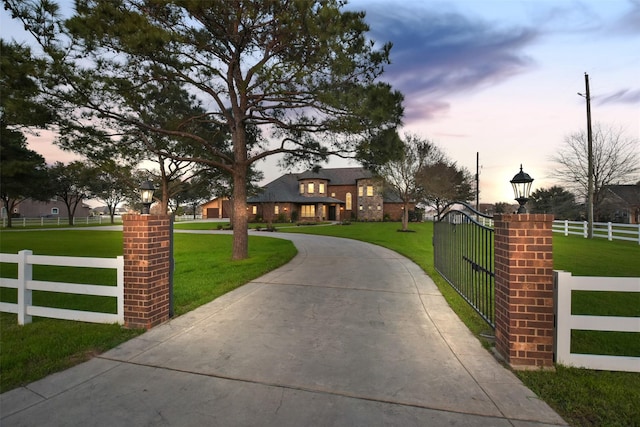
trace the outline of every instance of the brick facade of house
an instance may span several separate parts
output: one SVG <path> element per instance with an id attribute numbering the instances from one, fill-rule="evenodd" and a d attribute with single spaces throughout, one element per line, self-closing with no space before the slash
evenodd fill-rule
<path id="1" fill-rule="evenodd" d="M 248 199 L 249 221 L 269 220 L 320 221 L 328 220 L 333 221 L 349 220 L 372 221 L 380 221 L 387 219 L 398 221 L 402 219 L 403 203 L 385 195 L 382 179 L 373 176 L 371 172 L 363 168 L 337 168 L 306 172 L 299 174 L 290 174 L 284 175 L 263 187 L 262 192 Z M 410 204 L 410 209 L 415 209 L 414 204 Z"/>

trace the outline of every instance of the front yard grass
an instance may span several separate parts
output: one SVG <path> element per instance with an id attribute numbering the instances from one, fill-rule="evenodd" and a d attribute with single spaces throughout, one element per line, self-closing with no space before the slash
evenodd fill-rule
<path id="1" fill-rule="evenodd" d="M 0 313 L 0 392 L 4 392 L 82 362 L 142 333 L 144 330 L 130 330 L 117 325 L 108 325 L 39 318 L 35 318 L 31 324 L 18 326 L 16 314 Z M 291 242 L 279 239 L 268 239 L 250 236 L 250 259 L 234 262 L 230 260 L 232 237 L 228 235 L 202 235 L 176 234 L 174 242 L 176 266 L 174 284 L 174 307 L 176 315 L 185 313 L 216 298 L 289 261 L 297 251 Z M 122 254 L 122 232 L 77 230 L 63 231 L 46 231 L 2 232 L 0 236 L 0 252 L 15 253 L 23 249 L 30 249 L 36 254 L 75 256 L 114 257 Z M 115 284 L 115 274 L 108 270 L 80 268 L 75 269 L 46 266 L 34 266 L 34 279 L 99 284 Z M 53 293 L 34 292 L 34 302 L 42 305 L 109 312 L 115 312 L 115 300 L 110 298 Z M 16 265 L 0 264 L 0 277 L 15 277 Z M 15 301 L 15 289 L 0 289 L 0 301 Z"/>

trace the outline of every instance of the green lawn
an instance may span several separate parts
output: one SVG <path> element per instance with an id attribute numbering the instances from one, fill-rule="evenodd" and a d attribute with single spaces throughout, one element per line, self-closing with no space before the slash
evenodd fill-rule
<path id="1" fill-rule="evenodd" d="M 32 324 L 17 326 L 16 314 L 0 313 L 0 365 L 2 369 L 0 380 L 0 391 L 4 392 L 74 365 L 111 348 L 143 332 L 142 330 L 129 330 L 116 325 L 107 325 L 39 318 L 35 318 Z M 290 241 L 250 237 L 250 259 L 234 262 L 230 261 L 231 247 L 231 235 L 198 235 L 176 234 L 174 255 L 176 263 L 174 286 L 174 305 L 176 316 L 185 313 L 289 261 L 297 253 Z M 31 249 L 36 254 L 49 254 L 74 256 L 114 257 L 122 254 L 122 232 L 74 230 L 66 231 L 0 232 L 0 252 L 15 253 L 22 249 Z M 80 268 L 75 269 L 45 266 L 34 266 L 34 279 L 111 285 L 115 284 L 115 275 L 108 270 Z M 96 311 L 115 312 L 115 299 L 53 293 L 34 292 L 34 303 L 43 305 Z M 5 277 L 15 276 L 15 265 L 0 264 L 0 276 Z M 15 301 L 15 289 L 1 289 L 0 300 Z"/>

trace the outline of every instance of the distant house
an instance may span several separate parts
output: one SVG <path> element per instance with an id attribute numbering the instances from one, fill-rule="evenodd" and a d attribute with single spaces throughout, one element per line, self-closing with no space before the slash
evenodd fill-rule
<path id="1" fill-rule="evenodd" d="M 100 207 L 96 207 L 91 210 L 92 214 L 98 216 L 106 216 L 110 215 L 110 212 L 108 206 L 98 206 Z M 129 208 L 125 206 L 119 206 L 121 207 L 116 207 L 114 214 L 117 215 L 121 215 L 125 214 L 129 212 Z"/>
<path id="2" fill-rule="evenodd" d="M 345 220 L 381 221 L 384 219 L 401 220 L 403 209 L 402 201 L 385 192 L 382 180 L 363 168 L 335 168 L 329 169 L 310 170 L 299 174 L 286 174 L 267 184 L 258 195 L 248 198 L 249 220 L 254 221 L 261 219 L 302 221 Z M 410 209 L 416 208 L 412 203 Z"/>
<path id="3" fill-rule="evenodd" d="M 601 191 L 603 192 L 602 200 L 599 206 L 598 213 L 599 220 L 631 224 L 640 224 L 640 184 L 634 185 L 611 185 L 603 187 Z"/>
<path id="4" fill-rule="evenodd" d="M 226 197 L 219 197 L 205 203 L 201 206 L 202 210 L 202 219 L 213 219 L 230 218 L 230 212 L 232 208 L 230 202 L 230 200 Z"/>
<path id="5" fill-rule="evenodd" d="M 30 199 L 27 199 L 19 203 L 14 209 L 12 216 L 15 217 L 38 218 L 42 217 L 51 218 L 64 217 L 65 219 L 68 215 L 67 208 L 64 202 L 59 198 L 55 197 L 47 201 L 38 201 Z M 86 217 L 91 215 L 91 208 L 87 205 L 82 203 L 76 208 L 75 217 Z M 3 208 L 2 216 L 6 215 Z"/>

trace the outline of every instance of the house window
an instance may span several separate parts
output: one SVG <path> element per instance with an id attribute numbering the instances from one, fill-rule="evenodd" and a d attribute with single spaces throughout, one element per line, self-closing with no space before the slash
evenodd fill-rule
<path id="1" fill-rule="evenodd" d="M 361 187 L 358 187 L 358 196 L 361 197 L 363 196 L 363 186 L 359 186 Z"/>
<path id="2" fill-rule="evenodd" d="M 331 195 L 331 197 L 335 198 L 335 193 L 332 192 Z"/>
<path id="3" fill-rule="evenodd" d="M 325 184 L 323 183 L 319 183 L 319 192 L 320 194 L 324 194 L 325 192 Z"/>
<path id="4" fill-rule="evenodd" d="M 352 197 L 351 193 L 346 193 L 346 210 L 352 210 Z"/>
<path id="5" fill-rule="evenodd" d="M 257 205 L 253 205 L 252 207 L 252 211 L 253 215 L 256 215 L 257 213 Z"/>
<path id="6" fill-rule="evenodd" d="M 314 183 L 308 183 L 307 186 L 307 193 L 312 194 L 314 193 Z"/>
<path id="7" fill-rule="evenodd" d="M 380 211 L 381 210 L 381 206 L 379 203 L 377 206 L 377 210 Z"/>
<path id="8" fill-rule="evenodd" d="M 363 205 L 359 205 L 359 210 L 362 211 L 363 209 Z"/>
<path id="9" fill-rule="evenodd" d="M 58 215 L 59 213 L 59 209 L 60 208 L 55 207 L 51 208 L 51 214 L 54 215 Z"/>
<path id="10" fill-rule="evenodd" d="M 375 195 L 373 193 L 373 186 L 369 186 L 371 185 L 367 186 L 367 196 L 371 196 Z"/>
<path id="11" fill-rule="evenodd" d="M 275 205 L 274 210 L 274 214 L 277 215 L 279 214 L 279 206 L 277 205 Z"/>
<path id="12" fill-rule="evenodd" d="M 304 194 L 304 184 L 302 183 L 300 183 L 300 187 L 299 190 L 300 194 Z"/>
<path id="13" fill-rule="evenodd" d="M 301 217 L 309 218 L 310 217 L 315 217 L 315 205 L 302 205 L 301 208 Z"/>

